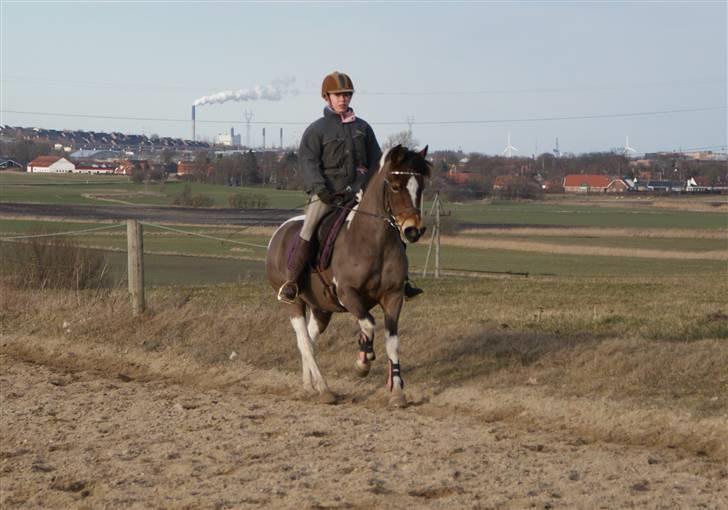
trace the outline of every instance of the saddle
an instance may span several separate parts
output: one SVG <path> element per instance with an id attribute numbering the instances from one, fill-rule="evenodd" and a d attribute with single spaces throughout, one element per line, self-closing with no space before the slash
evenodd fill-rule
<path id="1" fill-rule="evenodd" d="M 320 221 L 316 231 L 315 242 L 312 243 L 311 252 L 313 256 L 310 263 L 311 267 L 314 272 L 321 272 L 327 269 L 330 264 L 336 239 L 350 212 L 357 203 L 356 197 L 338 208 L 335 208 L 330 212 Z"/>

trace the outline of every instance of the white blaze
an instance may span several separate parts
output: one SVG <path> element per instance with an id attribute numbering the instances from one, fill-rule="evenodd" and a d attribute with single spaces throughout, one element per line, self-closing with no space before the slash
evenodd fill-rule
<path id="1" fill-rule="evenodd" d="M 407 184 L 407 188 L 410 194 L 412 201 L 412 205 L 416 208 L 418 203 L 417 198 L 417 194 L 419 186 L 418 182 L 415 176 L 411 176 Z"/>

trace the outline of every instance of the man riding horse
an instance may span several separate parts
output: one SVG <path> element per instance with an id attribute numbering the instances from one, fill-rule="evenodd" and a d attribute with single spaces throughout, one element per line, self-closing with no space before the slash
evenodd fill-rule
<path id="1" fill-rule="evenodd" d="M 361 118 L 356 117 L 350 105 L 354 89 L 352 81 L 346 73 L 333 72 L 323 79 L 321 94 L 327 104 L 322 117 L 312 123 L 303 134 L 299 151 L 299 166 L 305 186 L 305 190 L 311 197 L 304 211 L 305 217 L 299 237 L 288 260 L 287 279 L 278 291 L 278 300 L 291 303 L 297 298 L 299 291 L 299 280 L 309 260 L 310 242 L 320 220 L 335 207 L 348 203 L 366 184 L 379 165 L 382 153 L 371 126 Z M 422 290 L 414 286 L 407 280 L 405 284 L 405 297 L 411 298 L 421 294 Z"/>

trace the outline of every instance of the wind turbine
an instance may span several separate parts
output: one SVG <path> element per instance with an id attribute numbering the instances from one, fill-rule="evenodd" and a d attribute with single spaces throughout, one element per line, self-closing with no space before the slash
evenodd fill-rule
<path id="1" fill-rule="evenodd" d="M 627 135 L 626 137 L 625 144 L 623 148 L 623 153 L 625 156 L 629 156 L 631 152 L 632 153 L 636 153 L 636 150 L 629 145 L 629 139 Z"/>
<path id="2" fill-rule="evenodd" d="M 512 151 L 514 151 L 518 152 L 517 148 L 511 145 L 510 131 L 509 133 L 508 131 L 507 140 L 507 145 L 503 151 L 502 154 L 506 155 L 507 159 L 512 157 Z"/>

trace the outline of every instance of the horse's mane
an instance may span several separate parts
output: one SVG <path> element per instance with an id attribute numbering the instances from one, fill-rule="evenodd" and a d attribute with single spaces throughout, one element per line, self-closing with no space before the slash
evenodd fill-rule
<path id="1" fill-rule="evenodd" d="M 424 156 L 421 152 L 417 152 L 401 145 L 398 145 L 386 150 L 380 159 L 378 173 L 382 173 L 386 163 L 390 163 L 397 169 L 404 167 L 426 177 L 430 177 L 432 165 Z"/>

